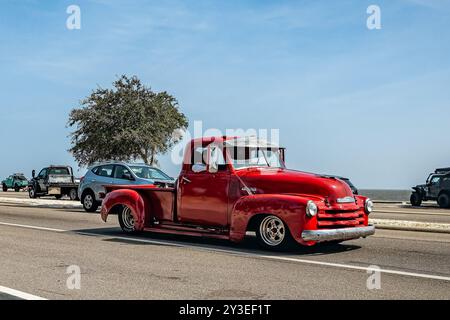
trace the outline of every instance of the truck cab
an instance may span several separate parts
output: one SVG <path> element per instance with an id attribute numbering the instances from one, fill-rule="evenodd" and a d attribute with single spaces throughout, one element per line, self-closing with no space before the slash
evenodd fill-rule
<path id="1" fill-rule="evenodd" d="M 374 227 L 368 224 L 368 216 L 372 210 L 372 202 L 366 197 L 354 195 L 348 185 L 339 178 L 287 169 L 284 161 L 285 149 L 276 145 L 255 137 L 208 137 L 193 140 L 187 145 L 181 170 L 175 188 L 162 189 L 155 186 L 105 186 L 108 193 L 103 201 L 102 218 L 106 221 L 108 214 L 115 211 L 119 217 L 119 222 L 125 233 L 146 230 L 156 232 L 185 234 L 226 239 L 236 242 L 243 241 L 247 231 L 254 231 L 260 244 L 264 247 L 274 249 L 281 248 L 293 243 L 308 245 L 326 241 L 340 241 L 368 236 L 374 233 Z"/>

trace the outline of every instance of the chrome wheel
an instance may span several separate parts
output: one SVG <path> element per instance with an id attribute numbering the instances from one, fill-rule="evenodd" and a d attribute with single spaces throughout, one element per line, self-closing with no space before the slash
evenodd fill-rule
<path id="1" fill-rule="evenodd" d="M 94 201 L 92 196 L 89 194 L 87 194 L 84 198 L 84 202 L 83 202 L 85 209 L 89 210 L 90 209 L 92 208 L 93 204 Z"/>
<path id="2" fill-rule="evenodd" d="M 274 216 L 266 216 L 261 222 L 259 228 L 259 232 L 262 240 L 266 245 L 274 247 L 280 245 L 283 241 L 286 235 L 286 230 L 283 222 L 278 217 Z"/>
<path id="3" fill-rule="evenodd" d="M 134 218 L 133 216 L 130 208 L 126 206 L 124 206 L 121 217 L 122 217 L 123 226 L 127 229 L 132 230 L 134 230 Z"/>

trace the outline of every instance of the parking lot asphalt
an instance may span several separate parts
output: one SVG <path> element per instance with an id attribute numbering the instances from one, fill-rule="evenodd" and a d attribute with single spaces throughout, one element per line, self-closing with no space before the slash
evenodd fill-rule
<path id="1" fill-rule="evenodd" d="M 0 258 L 1 264 L 0 285 L 47 299 L 309 299 L 426 299 L 450 299 L 450 235 L 421 232 L 378 230 L 375 236 L 334 245 L 321 245 L 311 248 L 299 247 L 289 252 L 277 253 L 260 250 L 257 246 L 254 237 L 250 236 L 242 243 L 237 245 L 222 241 L 178 236 L 158 235 L 147 233 L 131 236 L 122 235 L 115 216 L 111 216 L 107 223 L 103 223 L 97 213 L 90 214 L 78 209 L 37 208 L 22 206 L 0 204 Z M 77 265 L 81 269 L 80 289 L 69 289 L 67 267 Z M 381 268 L 380 289 L 367 289 L 367 281 L 374 267 Z"/>

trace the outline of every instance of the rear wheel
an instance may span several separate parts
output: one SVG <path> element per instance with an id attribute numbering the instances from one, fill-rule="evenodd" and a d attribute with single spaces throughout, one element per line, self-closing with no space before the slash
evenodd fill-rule
<path id="1" fill-rule="evenodd" d="M 438 199 L 438 203 L 441 208 L 449 208 L 450 206 L 450 196 L 448 194 L 444 193 L 440 195 L 439 195 Z"/>
<path id="2" fill-rule="evenodd" d="M 4 184 L 3 183 L 2 188 L 3 192 L 7 192 L 8 191 L 8 187 Z"/>
<path id="3" fill-rule="evenodd" d="M 74 188 L 69 191 L 69 196 L 72 201 L 78 200 L 78 193 L 77 189 Z"/>
<path id="4" fill-rule="evenodd" d="M 256 234 L 258 241 L 259 245 L 266 249 L 275 250 L 282 250 L 287 248 L 293 243 L 292 238 L 289 231 L 287 227 L 281 219 L 273 215 L 262 217 L 256 230 Z"/>
<path id="5" fill-rule="evenodd" d="M 97 210 L 98 206 L 98 204 L 96 200 L 95 199 L 94 193 L 90 191 L 88 191 L 82 196 L 82 200 L 83 208 L 88 212 L 94 212 Z"/>
<path id="6" fill-rule="evenodd" d="M 20 187 L 17 185 L 14 186 L 14 191 L 17 192 L 21 191 L 20 190 Z"/>
<path id="7" fill-rule="evenodd" d="M 410 202 L 412 206 L 420 206 L 422 202 L 422 198 L 417 192 L 413 192 L 410 197 Z"/>
<path id="8" fill-rule="evenodd" d="M 133 233 L 135 232 L 134 219 L 131 209 L 127 206 L 123 206 L 119 213 L 118 217 L 120 226 L 125 233 Z"/>

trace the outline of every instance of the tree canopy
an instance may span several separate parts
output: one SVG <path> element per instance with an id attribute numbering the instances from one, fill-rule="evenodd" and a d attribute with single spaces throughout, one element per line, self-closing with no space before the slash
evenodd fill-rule
<path id="1" fill-rule="evenodd" d="M 157 164 L 156 155 L 165 153 L 182 138 L 182 131 L 186 129 L 188 125 L 187 117 L 180 111 L 177 100 L 166 92 L 153 92 L 150 87 L 144 86 L 136 76 L 129 77 L 123 75 L 113 82 L 113 89 L 105 89 L 100 87 L 93 91 L 90 96 L 80 101 L 80 106 L 70 112 L 68 126 L 75 129 L 70 135 L 72 146 L 69 150 L 73 155 L 80 166 L 90 165 L 96 162 L 111 160 L 127 161 L 141 159 L 146 163 L 152 165 Z"/>

